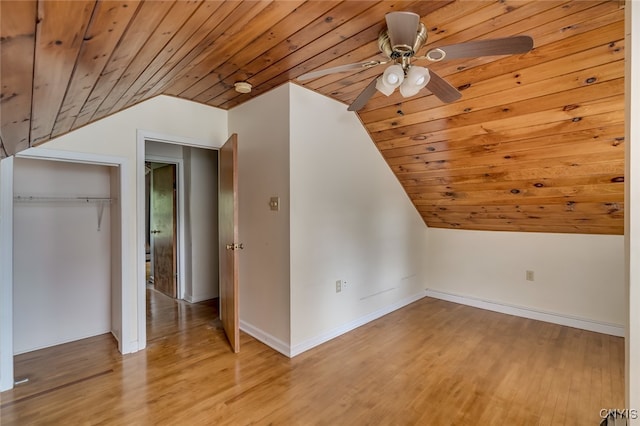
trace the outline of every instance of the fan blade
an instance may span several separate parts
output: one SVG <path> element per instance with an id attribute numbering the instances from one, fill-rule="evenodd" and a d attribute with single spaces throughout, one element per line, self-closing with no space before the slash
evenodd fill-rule
<path id="1" fill-rule="evenodd" d="M 389 36 L 391 45 L 392 48 L 399 45 L 403 46 L 407 46 L 412 49 L 416 40 L 420 18 L 417 14 L 410 12 L 392 12 L 386 14 L 387 32 Z"/>
<path id="2" fill-rule="evenodd" d="M 300 75 L 297 79 L 299 81 L 304 81 L 324 76 L 330 74 L 350 71 L 359 70 L 363 70 L 382 64 L 387 63 L 375 60 L 371 60 L 373 61 L 368 61 L 357 63 L 348 64 L 314 71 Z"/>
<path id="3" fill-rule="evenodd" d="M 445 80 L 432 70 L 429 69 L 430 79 L 426 86 L 426 88 L 442 101 L 446 103 L 450 103 L 455 101 L 459 99 L 462 95 L 458 90 Z"/>
<path id="4" fill-rule="evenodd" d="M 375 94 L 376 90 L 376 82 L 378 77 L 375 77 L 369 84 L 358 96 L 354 101 L 348 108 L 348 111 L 357 111 L 363 108 L 370 98 Z"/>
<path id="5" fill-rule="evenodd" d="M 440 47 L 427 52 L 427 59 L 433 51 L 436 58 L 441 57 L 437 52 L 438 48 L 445 53 L 444 59 L 452 59 L 472 57 L 514 54 L 529 52 L 533 47 L 533 39 L 528 36 L 516 36 L 511 37 L 496 39 L 474 41 L 446 46 Z"/>

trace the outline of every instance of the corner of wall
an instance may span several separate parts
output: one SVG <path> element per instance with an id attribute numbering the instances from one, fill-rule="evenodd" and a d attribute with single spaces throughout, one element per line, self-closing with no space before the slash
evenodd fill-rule
<path id="1" fill-rule="evenodd" d="M 238 134 L 239 223 L 240 240 L 245 245 L 240 258 L 240 317 L 242 328 L 283 353 L 287 351 L 290 337 L 289 216 L 290 195 L 289 180 L 289 129 L 290 125 L 289 108 L 289 85 L 285 84 L 231 109 L 228 116 L 229 132 Z M 278 197 L 280 201 L 279 210 L 274 211 L 269 208 L 270 197 Z"/>
<path id="2" fill-rule="evenodd" d="M 355 114 L 347 111 L 346 105 L 297 85 L 290 85 L 290 123 L 291 253 L 291 343 L 293 355 L 361 325 L 404 305 L 406 300 L 423 297 L 426 284 L 423 254 L 426 249 L 427 227 Z M 340 281 L 341 290 L 336 292 L 336 281 Z"/>

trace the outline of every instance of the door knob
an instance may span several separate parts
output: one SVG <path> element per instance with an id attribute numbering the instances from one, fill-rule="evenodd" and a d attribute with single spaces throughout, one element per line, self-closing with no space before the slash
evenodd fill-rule
<path id="1" fill-rule="evenodd" d="M 240 250 L 244 248 L 242 243 L 238 244 L 226 244 L 226 249 L 229 250 L 236 250 L 240 249 Z"/>
<path id="2" fill-rule="evenodd" d="M 162 232 L 159 230 L 153 230 L 149 232 L 152 234 L 158 234 Z"/>

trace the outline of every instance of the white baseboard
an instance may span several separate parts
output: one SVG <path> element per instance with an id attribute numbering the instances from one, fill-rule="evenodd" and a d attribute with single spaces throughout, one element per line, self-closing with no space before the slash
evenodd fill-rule
<path id="1" fill-rule="evenodd" d="M 420 293 L 410 296 L 395 303 L 380 309 L 362 317 L 356 319 L 341 326 L 295 345 L 291 349 L 291 357 L 296 356 L 310 349 L 361 326 L 399 309 L 425 297 L 425 291 Z"/>
<path id="2" fill-rule="evenodd" d="M 184 298 L 183 300 L 187 301 L 189 303 L 198 303 L 209 300 L 219 297 L 219 296 L 215 294 L 195 295 L 191 295 L 185 294 Z"/>
<path id="3" fill-rule="evenodd" d="M 621 325 L 601 322 L 557 313 L 542 311 L 525 307 L 512 305 L 465 296 L 462 296 L 430 289 L 426 289 L 426 295 L 430 297 L 492 311 L 546 322 L 621 337 L 625 337 L 625 327 Z"/>
<path id="4" fill-rule="evenodd" d="M 113 334 L 109 326 L 109 329 L 103 329 L 96 331 L 85 333 L 59 340 L 48 342 L 44 344 L 41 344 L 24 349 L 20 350 L 14 350 L 14 356 L 23 354 L 51 347 L 73 342 L 80 340 L 97 336 L 104 334 Z"/>
<path id="5" fill-rule="evenodd" d="M 115 340 L 116 340 L 118 349 L 122 354 L 122 348 L 120 340 L 118 337 L 117 332 L 113 330 L 111 330 L 110 333 Z"/>
<path id="6" fill-rule="evenodd" d="M 250 335 L 259 341 L 288 357 L 291 357 L 289 344 L 288 344 L 264 331 L 240 319 L 240 330 Z"/>

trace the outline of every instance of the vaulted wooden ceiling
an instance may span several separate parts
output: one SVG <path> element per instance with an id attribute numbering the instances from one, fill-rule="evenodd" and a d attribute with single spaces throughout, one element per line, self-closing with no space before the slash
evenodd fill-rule
<path id="1" fill-rule="evenodd" d="M 160 94 L 171 95 L 225 109 L 231 108 L 314 69 L 379 58 L 376 35 L 385 27 L 384 16 L 389 11 L 406 10 L 418 13 L 428 30 L 427 49 L 441 45 L 524 34 L 534 38 L 534 49 L 527 54 L 444 61 L 426 65 L 462 91 L 462 99 L 445 105 L 426 90 L 413 97 L 375 95 L 358 115 L 381 153 L 430 227 L 470 229 L 612 234 L 623 234 L 624 138 L 624 1 L 259 1 L 4 1 L 0 1 L 1 156 L 11 155 Z M 305 87 L 349 104 L 382 69 L 378 67 L 364 71 L 331 75 L 304 82 Z M 232 89 L 235 81 L 248 81 L 255 87 L 251 94 L 239 94 Z"/>

